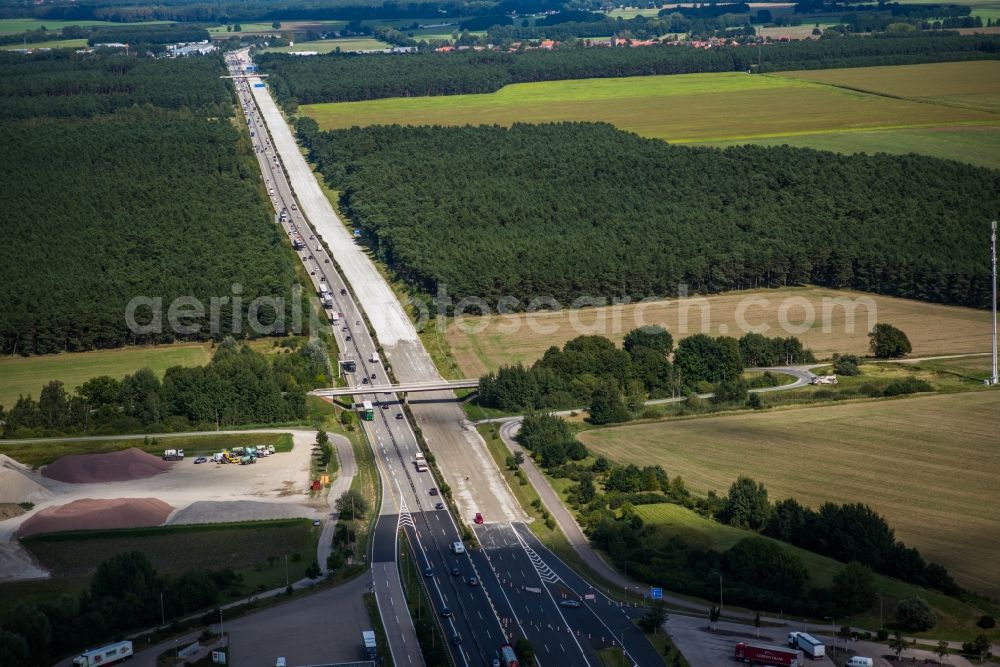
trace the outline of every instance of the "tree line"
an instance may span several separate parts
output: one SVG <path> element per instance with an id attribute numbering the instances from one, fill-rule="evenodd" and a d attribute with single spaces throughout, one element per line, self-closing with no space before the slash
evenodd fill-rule
<path id="1" fill-rule="evenodd" d="M 210 35 L 204 27 L 169 24 L 163 25 L 143 26 L 139 25 L 104 27 L 93 30 L 88 40 L 88 44 L 110 43 L 115 42 L 126 43 L 130 45 L 159 44 L 206 41 L 210 39 Z"/>
<path id="2" fill-rule="evenodd" d="M 0 5 L 0 15 L 6 18 L 23 17 L 58 20 L 104 20 L 124 23 L 157 20 L 228 23 L 234 21 L 308 20 L 367 20 L 412 18 L 417 19 L 459 17 L 493 13 L 509 13 L 527 14 L 562 8 L 563 0 L 452 0 L 417 0 L 413 2 L 370 0 L 284 0 L 276 1 L 250 0 L 243 2 L 207 2 L 203 0 L 164 0 L 154 3 L 144 0 L 53 0 L 42 5 L 14 0 L 4 0 Z M 600 4 L 589 0 L 595 8 Z"/>
<path id="3" fill-rule="evenodd" d="M 495 92 L 505 85 L 525 82 L 707 72 L 770 71 L 877 66 L 977 59 L 1000 58 L 1000 36 L 956 36 L 953 32 L 910 35 L 885 35 L 774 43 L 758 49 L 755 45 L 701 49 L 667 45 L 630 49 L 599 49 L 576 47 L 510 53 L 499 51 L 391 55 L 381 54 L 332 54 L 303 58 L 277 53 L 263 53 L 256 56 L 262 70 L 270 74 L 269 84 L 280 101 L 287 103 L 293 99 L 300 104 L 351 101 L 385 98 Z"/>
<path id="4" fill-rule="evenodd" d="M 0 249 L 0 354 L 40 354 L 189 339 L 220 339 L 227 335 L 254 336 L 246 316 L 251 302 L 262 296 L 284 298 L 285 322 L 292 322 L 294 271 L 290 252 L 273 220 L 250 142 L 232 123 L 232 93 L 218 76 L 226 71 L 218 58 L 151 59 L 53 54 L 34 56 L 0 54 L 5 76 L 0 78 L 0 138 L 7 158 L 0 163 L 0 176 L 5 186 L 2 220 L 6 241 Z M 144 332 L 127 327 L 126 307 L 138 296 L 161 299 L 162 329 Z M 206 309 L 198 332 L 181 333 L 168 325 L 169 306 L 177 297 L 196 298 Z M 262 307 L 260 321 L 265 324 L 277 318 L 282 304 Z M 209 311 L 213 297 L 219 299 L 218 330 L 212 333 Z M 148 324 L 156 317 L 152 307 L 136 311 L 138 325 Z"/>
<path id="5" fill-rule="evenodd" d="M 797 338 L 768 338 L 758 334 L 746 334 L 740 339 L 697 334 L 684 338 L 674 350 L 672 335 L 662 327 L 651 325 L 627 332 L 620 350 L 607 338 L 599 336 L 579 336 L 565 343 L 562 349 L 552 346 L 529 368 L 522 365 L 505 366 L 480 378 L 479 401 L 484 405 L 510 412 L 571 408 L 589 405 L 591 423 L 601 424 L 625 421 L 642 412 L 646 399 L 677 396 L 683 393 L 718 391 L 728 400 L 746 398 L 747 383 L 741 378 L 745 368 L 808 363 L 816 360 Z M 561 442 L 564 438 L 552 437 L 553 442 Z M 738 388 L 733 397 L 733 385 Z"/>
<path id="6" fill-rule="evenodd" d="M 300 345 L 299 339 L 290 339 L 282 353 L 264 355 L 229 339 L 219 345 L 209 364 L 198 367 L 172 367 L 167 369 L 162 380 L 149 368 L 141 369 L 118 380 L 108 376 L 93 377 L 69 393 L 61 381 L 52 381 L 42 387 L 37 400 L 30 395 L 20 396 L 13 406 L 0 406 L 0 416 L 4 437 L 35 437 L 47 435 L 100 434 L 160 431 L 207 430 L 252 424 L 279 423 L 303 419 L 306 415 L 306 392 L 320 386 L 329 386 L 333 372 L 325 344 L 318 338 Z"/>
<path id="7" fill-rule="evenodd" d="M 580 296 L 630 298 L 676 294 L 679 285 L 706 292 L 810 283 L 983 308 L 990 300 L 983 243 L 1000 182 L 1000 172 L 918 155 L 844 155 L 786 147 L 741 146 L 727 149 L 675 146 L 622 132 L 606 124 L 572 123 L 502 127 L 415 127 L 379 126 L 320 132 L 310 118 L 298 122 L 299 137 L 330 187 L 341 192 L 341 204 L 375 254 L 401 277 L 427 295 L 445 289 L 454 301 L 471 297 L 492 307 L 522 309 L 541 295 L 568 304 Z"/>

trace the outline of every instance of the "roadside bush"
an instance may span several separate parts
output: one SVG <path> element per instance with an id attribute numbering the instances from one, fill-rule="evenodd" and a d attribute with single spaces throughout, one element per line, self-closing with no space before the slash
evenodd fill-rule
<path id="1" fill-rule="evenodd" d="M 888 384 L 883 391 L 883 396 L 890 397 L 921 392 L 929 392 L 933 391 L 933 386 L 926 381 L 915 378 L 908 378 L 900 380 L 896 380 Z"/>
<path id="2" fill-rule="evenodd" d="M 976 624 L 979 628 L 984 629 L 993 629 L 996 625 L 996 621 L 994 617 L 989 615 L 983 615 L 978 619 Z"/>
<path id="3" fill-rule="evenodd" d="M 962 645 L 962 653 L 970 656 L 986 658 L 991 657 L 991 643 L 988 637 L 984 634 L 980 634 L 972 642 L 964 642 Z"/>
<path id="4" fill-rule="evenodd" d="M 911 597 L 902 600 L 898 603 L 895 612 L 896 623 L 903 631 L 916 632 L 932 629 L 936 624 L 937 620 L 935 613 L 924 599 L 919 597 Z"/>
<path id="5" fill-rule="evenodd" d="M 835 374 L 846 376 L 859 376 L 861 372 L 859 367 L 860 363 L 860 359 L 855 355 L 840 355 L 835 360 L 833 368 Z"/>

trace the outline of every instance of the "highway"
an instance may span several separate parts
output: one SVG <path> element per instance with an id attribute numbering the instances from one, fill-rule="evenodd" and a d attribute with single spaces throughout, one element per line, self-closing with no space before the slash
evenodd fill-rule
<path id="1" fill-rule="evenodd" d="M 309 207 L 296 198 L 286 178 L 281 157 L 275 155 L 267 127 L 262 123 L 257 105 L 263 97 L 271 101 L 266 90 L 253 88 L 254 77 L 246 81 L 234 80 L 246 117 L 268 191 L 277 212 L 287 211 L 289 221 L 282 223 L 290 238 L 301 238 L 306 247 L 297 252 L 317 290 L 321 282 L 329 286 L 334 302 L 331 312 L 341 313 L 340 321 L 331 329 L 342 353 L 350 356 L 357 364 L 356 372 L 345 374 L 348 384 L 360 388 L 354 399 L 371 401 L 376 408 L 373 421 L 362 421 L 383 481 L 383 501 L 375 531 L 372 558 L 372 573 L 379 607 L 395 665 L 420 665 L 424 663 L 416 646 L 416 635 L 407 611 L 396 564 L 398 529 L 405 529 L 422 569 L 430 567 L 433 573 L 423 579 L 438 612 L 447 607 L 453 614 L 438 617 L 447 640 L 460 642 L 449 646 L 455 665 L 489 665 L 500 645 L 508 638 L 505 629 L 515 636 L 525 635 L 535 643 L 542 643 L 543 630 L 519 625 L 513 609 L 503 596 L 492 596 L 500 588 L 491 569 L 482 570 L 469 553 L 454 555 L 449 546 L 461 540 L 459 529 L 449 511 L 436 507 L 440 497 L 430 495 L 437 484 L 429 472 L 418 473 L 412 463 L 420 445 L 396 395 L 381 392 L 365 394 L 363 380 L 387 382 L 386 369 L 370 360 L 378 348 L 353 297 L 354 284 L 346 284 L 334 264 L 317 238 Z M 539 655 L 539 665 L 597 665 L 578 651 L 577 655 Z M 230 57 L 230 69 L 234 75 L 249 63 L 245 51 Z M 450 432 L 461 433 L 463 429 L 455 420 Z M 474 576 L 482 585 L 470 586 L 466 580 Z M 450 573 L 457 566 L 459 577 Z"/>

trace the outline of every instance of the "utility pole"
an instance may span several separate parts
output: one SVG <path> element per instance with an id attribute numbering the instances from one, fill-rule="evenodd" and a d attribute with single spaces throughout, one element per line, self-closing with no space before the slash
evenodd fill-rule
<path id="1" fill-rule="evenodd" d="M 986 384 L 993 386 L 1000 384 L 1000 377 L 998 377 L 998 359 L 997 336 L 997 265 L 996 244 L 997 222 L 995 219 L 991 224 L 991 254 L 992 276 L 992 373 Z"/>
<path id="2" fill-rule="evenodd" d="M 159 595 L 160 599 L 161 613 L 161 626 L 165 626 L 165 614 L 164 607 L 163 592 L 161 591 Z"/>

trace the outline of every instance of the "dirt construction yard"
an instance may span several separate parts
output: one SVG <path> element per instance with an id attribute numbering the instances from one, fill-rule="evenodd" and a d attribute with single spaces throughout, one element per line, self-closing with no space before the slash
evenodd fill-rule
<path id="1" fill-rule="evenodd" d="M 294 446 L 291 452 L 272 455 L 249 465 L 194 464 L 192 458 L 170 463 L 136 449 L 106 454 L 65 456 L 36 472 L 4 456 L 0 462 L 0 503 L 35 503 L 31 510 L 0 521 L 0 580 L 39 578 L 47 576 L 20 545 L 17 536 L 67 530 L 119 528 L 181 523 L 202 523 L 297 517 L 319 518 L 327 508 L 326 500 L 309 498 L 310 459 L 316 432 L 281 430 L 293 435 Z"/>

